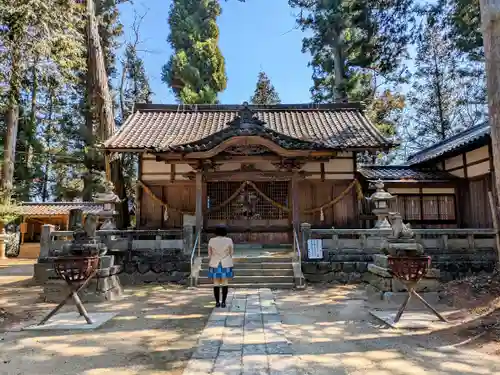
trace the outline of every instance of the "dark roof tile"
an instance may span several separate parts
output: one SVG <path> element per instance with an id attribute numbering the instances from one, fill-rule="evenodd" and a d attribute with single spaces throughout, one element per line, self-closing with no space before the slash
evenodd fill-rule
<path id="1" fill-rule="evenodd" d="M 23 215 L 26 216 L 45 216 L 68 215 L 71 209 L 82 209 L 85 214 L 91 213 L 96 214 L 103 209 L 103 205 L 90 202 L 45 202 L 41 203 L 27 202 L 23 202 L 21 206 Z"/>
<path id="2" fill-rule="evenodd" d="M 450 153 L 482 138 L 490 136 L 490 128 L 488 122 L 480 125 L 475 126 L 453 136 L 432 146 L 418 152 L 408 158 L 407 163 L 411 165 L 420 164 L 446 154 Z"/>
<path id="3" fill-rule="evenodd" d="M 368 180 L 398 181 L 444 181 L 453 180 L 457 178 L 449 173 L 443 171 L 426 169 L 420 169 L 409 166 L 359 166 L 358 171 L 362 176 Z"/>
<path id="4" fill-rule="evenodd" d="M 281 140 L 291 148 L 299 145 L 303 148 L 345 149 L 366 148 L 374 148 L 378 149 L 391 147 L 393 143 L 382 135 L 363 114 L 361 105 L 352 102 L 327 105 L 297 105 L 247 106 L 254 117 L 253 121 L 261 123 L 260 127 L 269 135 Z M 168 151 L 173 150 L 194 151 L 189 147 L 208 148 L 202 145 L 206 141 L 212 140 L 211 136 L 218 134 L 227 137 L 239 134 L 228 132 L 237 123 L 243 107 L 231 105 L 201 105 L 197 106 L 155 105 L 137 105 L 136 110 L 127 120 L 117 133 L 105 142 L 105 149 L 149 149 L 153 151 Z M 253 131 L 257 131 L 256 125 Z"/>

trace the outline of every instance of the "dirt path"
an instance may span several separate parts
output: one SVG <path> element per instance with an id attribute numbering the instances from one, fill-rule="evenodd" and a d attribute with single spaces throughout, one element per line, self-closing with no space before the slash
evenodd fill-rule
<path id="1" fill-rule="evenodd" d="M 292 342 L 300 374 L 329 375 L 407 375 L 411 374 L 434 375 L 469 375 L 482 374 L 487 375 L 500 374 L 500 358 L 477 352 L 443 348 L 444 342 L 426 333 L 406 332 L 387 328 L 369 315 L 363 291 L 353 286 L 339 286 L 332 288 L 309 288 L 304 291 L 280 291 L 276 293 L 277 305 L 282 316 L 284 329 L 288 339 Z"/>
<path id="2" fill-rule="evenodd" d="M 155 374 L 172 375 L 180 375 L 190 357 L 199 334 L 204 326 L 212 309 L 210 290 L 189 290 L 183 287 L 169 286 L 142 286 L 127 290 L 124 299 L 116 303 L 87 304 L 88 311 L 116 311 L 119 315 L 95 331 L 84 332 L 52 331 L 39 332 L 28 331 L 0 333 L 0 375 L 92 375 L 117 374 L 130 375 L 134 374 L 149 375 Z M 20 311 L 23 304 L 28 314 L 24 313 L 23 318 L 10 323 L 10 327 L 3 326 L 3 330 L 37 321 L 51 309 L 52 305 L 36 303 L 39 291 L 37 287 L 10 288 L 5 286 L 0 286 L 0 301 L 9 303 L 8 311 Z M 73 307 L 64 307 L 63 311 L 72 311 Z"/>

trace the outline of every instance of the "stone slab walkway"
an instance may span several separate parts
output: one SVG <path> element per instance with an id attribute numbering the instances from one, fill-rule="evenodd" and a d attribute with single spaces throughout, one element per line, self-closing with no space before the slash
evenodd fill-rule
<path id="1" fill-rule="evenodd" d="M 281 319 L 277 309 L 272 291 L 266 288 L 255 290 L 235 290 L 231 291 L 227 301 L 227 309 L 214 309 L 199 339 L 197 348 L 184 371 L 183 375 L 274 375 L 281 374 L 294 375 L 298 374 L 291 344 L 287 341 Z"/>

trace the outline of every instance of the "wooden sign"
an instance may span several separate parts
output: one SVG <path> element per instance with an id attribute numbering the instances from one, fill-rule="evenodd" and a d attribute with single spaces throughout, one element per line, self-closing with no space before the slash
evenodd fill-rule
<path id="1" fill-rule="evenodd" d="M 27 233 L 27 223 L 21 223 L 20 226 L 20 232 L 23 234 Z"/>
<path id="2" fill-rule="evenodd" d="M 309 239 L 308 242 L 308 258 L 311 259 L 321 259 L 323 258 L 322 239 Z"/>

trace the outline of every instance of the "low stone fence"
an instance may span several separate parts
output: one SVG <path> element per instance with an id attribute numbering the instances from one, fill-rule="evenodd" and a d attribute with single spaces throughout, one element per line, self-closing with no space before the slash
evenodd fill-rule
<path id="1" fill-rule="evenodd" d="M 390 232 L 371 229 L 315 229 L 304 223 L 301 228 L 303 253 L 302 267 L 304 275 L 309 282 L 316 282 L 329 281 L 354 282 L 362 280 L 362 274 L 367 271 L 368 264 L 373 262 L 373 256 L 383 252 Z M 496 232 L 492 229 L 471 229 L 414 229 L 415 239 L 423 245 L 426 254 L 432 257 L 432 267 L 439 269 L 442 281 L 457 279 L 479 271 L 493 272 L 497 259 L 497 254 L 495 238 Z M 321 239 L 322 259 L 309 259 L 308 254 L 309 239 Z"/>
<path id="2" fill-rule="evenodd" d="M 108 249 L 106 256 L 112 258 L 105 263 L 109 266 L 105 269 L 100 269 L 96 277 L 102 280 L 95 285 L 106 285 L 102 278 L 114 276 L 119 278 L 120 282 L 125 285 L 145 283 L 164 282 L 173 282 L 186 283 L 190 273 L 190 256 L 193 245 L 193 227 L 187 227 L 179 230 L 151 230 L 97 231 L 98 236 Z M 52 226 L 45 224 L 42 233 L 40 256 L 34 270 L 34 278 L 41 284 L 57 284 L 57 276 L 53 269 L 53 261 L 56 251 L 62 249 L 63 245 L 71 242 L 74 233 L 67 231 L 54 231 Z M 52 291 L 51 295 L 57 294 Z"/>

